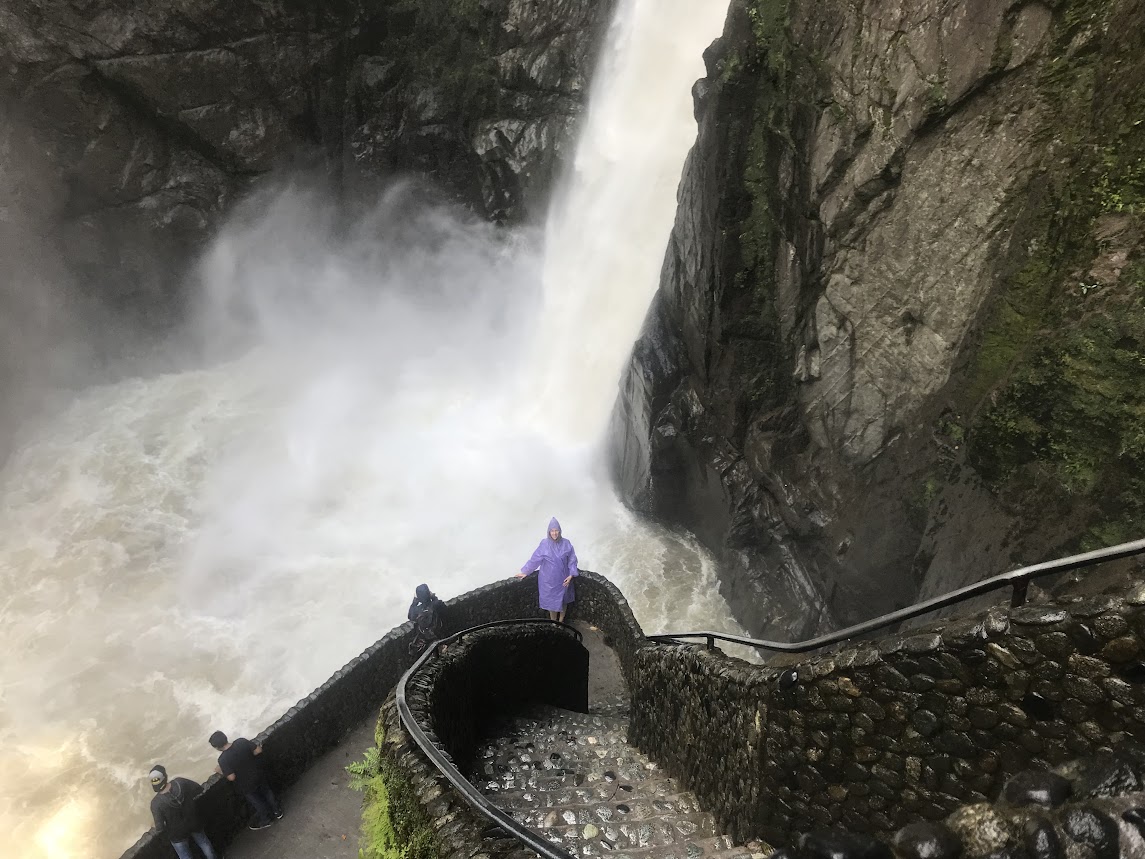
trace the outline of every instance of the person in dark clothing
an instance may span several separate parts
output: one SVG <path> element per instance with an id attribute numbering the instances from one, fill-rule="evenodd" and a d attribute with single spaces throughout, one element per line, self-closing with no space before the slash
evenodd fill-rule
<path id="1" fill-rule="evenodd" d="M 240 737 L 231 742 L 223 732 L 215 731 L 209 739 L 211 746 L 220 751 L 216 771 L 224 775 L 244 796 L 254 811 L 256 817 L 249 825 L 250 830 L 258 830 L 270 826 L 272 817 L 276 820 L 283 816 L 280 806 L 266 779 L 257 756 L 262 754 L 262 747 Z"/>
<path id="2" fill-rule="evenodd" d="M 149 773 L 150 782 L 156 794 L 152 799 L 150 806 L 156 830 L 164 831 L 180 859 L 193 859 L 192 838 L 206 859 L 219 859 L 204 830 L 198 815 L 194 799 L 203 792 L 202 786 L 190 779 L 179 777 L 169 780 L 165 768 L 157 763 Z"/>
<path id="3" fill-rule="evenodd" d="M 414 636 L 409 647 L 411 655 L 416 655 L 426 648 L 429 642 L 441 638 L 444 632 L 446 607 L 444 603 L 432 593 L 426 584 L 419 584 L 415 590 L 415 597 L 407 613 L 407 618 L 414 623 Z"/>

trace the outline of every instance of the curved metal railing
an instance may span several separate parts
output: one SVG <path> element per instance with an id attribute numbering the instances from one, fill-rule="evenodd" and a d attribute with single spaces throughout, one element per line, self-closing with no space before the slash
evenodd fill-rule
<path id="1" fill-rule="evenodd" d="M 706 631 L 667 633 L 648 636 L 649 640 L 667 643 L 681 643 L 681 639 L 705 639 L 709 649 L 714 648 L 716 640 L 748 646 L 767 651 L 789 653 L 803 653 L 837 643 L 945 608 L 988 593 L 1008 587 L 1012 588 L 1011 607 L 1018 607 L 1024 604 L 1029 582 L 1033 579 L 1056 573 L 1084 568 L 1145 553 L 1145 539 L 1019 568 L 889 613 L 838 631 L 800 642 L 780 642 L 750 638 L 720 632 Z"/>
<path id="2" fill-rule="evenodd" d="M 647 636 L 647 640 L 670 643 L 682 643 L 681 639 L 705 638 L 709 649 L 718 640 L 775 652 L 802 653 L 828 646 L 1008 587 L 1012 589 L 1011 606 L 1016 607 L 1024 604 L 1029 581 L 1043 576 L 1092 566 L 1145 553 L 1145 539 L 1023 567 L 829 634 L 799 642 L 776 642 L 711 631 L 671 633 Z M 441 647 L 455 642 L 472 632 L 492 627 L 534 623 L 556 624 L 572 632 L 581 641 L 581 633 L 569 625 L 542 618 L 527 618 L 496 621 L 469 628 L 444 639 L 432 642 L 400 679 L 396 688 L 397 709 L 403 726 L 417 745 L 475 811 L 545 859 L 576 859 L 573 855 L 554 845 L 495 806 L 463 776 L 446 753 L 433 743 L 415 720 L 406 699 L 406 684 Z"/>
<path id="3" fill-rule="evenodd" d="M 526 618 L 495 621 L 468 628 L 447 638 L 432 642 L 401 678 L 396 686 L 395 695 L 399 717 L 404 728 L 422 751 L 476 812 L 546 859 L 576 859 L 573 855 L 551 843 L 495 806 L 469 782 L 453 763 L 449 756 L 432 741 L 417 723 L 406 699 L 406 684 L 428 660 L 443 646 L 451 644 L 476 631 L 493 627 L 537 623 L 557 625 L 573 633 L 579 641 L 583 640 L 580 631 L 569 625 L 545 618 Z"/>

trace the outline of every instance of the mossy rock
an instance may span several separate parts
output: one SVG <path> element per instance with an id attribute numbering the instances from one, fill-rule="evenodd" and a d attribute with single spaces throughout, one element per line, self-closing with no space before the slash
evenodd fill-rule
<path id="1" fill-rule="evenodd" d="M 1140 537 L 1141 512 L 1145 512 L 1145 126 L 1145 68 L 1132 39 L 1119 38 L 1118 32 L 1145 32 L 1145 4 L 1138 2 L 1060 3 L 1052 55 L 1040 82 L 1041 95 L 1053 109 L 1052 146 L 1026 232 L 1024 261 L 1007 275 L 987 317 L 959 410 L 974 415 L 968 438 L 970 459 L 995 492 L 1022 516 L 1043 506 L 1047 492 L 1073 509 L 1085 532 L 1077 541 L 1082 549 Z"/>
<path id="2" fill-rule="evenodd" d="M 406 774 L 392 758 L 378 750 L 384 748 L 385 730 L 380 720 L 376 732 L 377 746 L 367 754 L 365 762 L 356 765 L 364 794 L 360 859 L 441 859 L 442 849 L 431 820 L 419 800 L 418 794 Z"/>

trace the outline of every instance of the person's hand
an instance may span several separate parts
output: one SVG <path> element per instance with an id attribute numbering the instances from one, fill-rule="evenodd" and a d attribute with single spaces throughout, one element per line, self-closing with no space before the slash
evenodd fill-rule
<path id="1" fill-rule="evenodd" d="M 520 572 L 518 572 L 515 574 L 518 579 L 527 577 L 528 574 Z"/>
<path id="2" fill-rule="evenodd" d="M 567 588 L 573 580 L 573 576 L 571 574 L 564 579 L 563 586 Z"/>

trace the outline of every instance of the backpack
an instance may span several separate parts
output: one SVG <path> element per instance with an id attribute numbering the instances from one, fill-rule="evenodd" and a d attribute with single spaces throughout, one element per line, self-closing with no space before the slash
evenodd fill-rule
<path id="1" fill-rule="evenodd" d="M 439 638 L 444 625 L 439 608 L 440 604 L 438 600 L 434 599 L 428 605 L 424 605 L 420 612 L 415 619 L 415 626 L 419 635 L 426 636 L 433 639 Z"/>
<path id="2" fill-rule="evenodd" d="M 411 655 L 415 655 L 421 652 L 432 641 L 440 638 L 444 627 L 441 609 L 444 607 L 440 600 L 434 598 L 427 604 L 422 604 L 420 609 L 413 619 L 414 627 L 414 637 L 409 646 Z"/>

